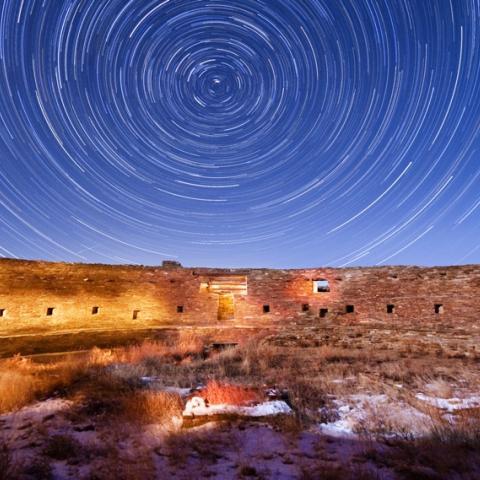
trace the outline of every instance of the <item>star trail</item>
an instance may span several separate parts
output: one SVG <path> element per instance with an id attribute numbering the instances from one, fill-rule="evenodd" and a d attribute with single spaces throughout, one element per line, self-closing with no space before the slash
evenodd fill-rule
<path id="1" fill-rule="evenodd" d="M 0 255 L 7 257 L 109 263 L 159 264 L 164 259 L 177 259 L 188 265 L 292 267 L 403 264 L 480 263 L 480 0 L 2 0 L 0 7 Z"/>

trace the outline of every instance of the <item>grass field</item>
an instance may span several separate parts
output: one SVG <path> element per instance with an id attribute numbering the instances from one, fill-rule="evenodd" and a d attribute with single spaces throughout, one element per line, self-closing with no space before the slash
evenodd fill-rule
<path id="1" fill-rule="evenodd" d="M 430 352 L 404 353 L 401 349 L 379 350 L 373 343 L 370 349 L 327 345 L 313 346 L 290 341 L 282 345 L 282 336 L 256 336 L 234 347 L 222 349 L 207 348 L 211 339 L 183 332 L 168 340 L 150 340 L 116 349 L 94 348 L 80 355 L 55 357 L 42 362 L 19 356 L 3 360 L 0 365 L 0 479 L 33 478 L 118 479 L 179 478 L 318 478 L 336 479 L 379 478 L 460 478 L 471 479 L 480 477 L 480 375 L 478 359 Z M 199 397 L 211 405 L 253 405 L 276 398 L 288 404 L 292 413 L 254 419 L 233 414 L 199 418 L 192 424 L 183 417 L 185 405 L 191 397 Z"/>

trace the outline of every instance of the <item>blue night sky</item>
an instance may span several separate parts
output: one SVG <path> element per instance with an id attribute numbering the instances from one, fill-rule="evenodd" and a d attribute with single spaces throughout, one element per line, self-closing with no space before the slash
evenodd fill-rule
<path id="1" fill-rule="evenodd" d="M 0 256 L 86 262 L 159 264 L 166 259 L 180 260 L 184 265 L 285 267 L 408 264 L 480 263 L 480 0 L 1 0 L 0 5 Z"/>

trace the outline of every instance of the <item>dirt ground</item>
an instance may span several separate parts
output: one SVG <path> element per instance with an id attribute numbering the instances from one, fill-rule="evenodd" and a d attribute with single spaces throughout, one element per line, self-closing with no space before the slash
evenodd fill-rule
<path id="1" fill-rule="evenodd" d="M 378 348 L 365 342 L 344 347 L 276 334 L 253 337 L 228 348 L 211 345 L 211 339 L 187 332 L 168 339 L 158 339 L 114 349 L 94 348 L 81 354 L 27 358 L 18 356 L 2 360 L 0 367 L 0 479 L 161 479 L 165 478 L 362 479 L 480 479 L 480 375 L 478 357 L 430 349 Z M 268 413 L 253 417 L 245 413 L 259 410 Z M 277 411 L 268 408 L 275 404 L 285 406 Z M 190 407 L 201 401 L 200 411 Z"/>

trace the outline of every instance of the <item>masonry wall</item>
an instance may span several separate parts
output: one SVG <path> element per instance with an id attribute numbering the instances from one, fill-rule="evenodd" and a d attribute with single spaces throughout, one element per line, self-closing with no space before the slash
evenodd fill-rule
<path id="1" fill-rule="evenodd" d="M 478 323 L 480 311 L 480 265 L 435 268 L 399 267 L 287 270 L 246 269 L 240 270 L 93 265 L 38 262 L 0 259 L 0 315 L 0 335 L 85 329 L 136 328 L 178 326 L 215 326 L 320 325 L 325 321 L 350 322 L 382 322 L 396 324 L 427 324 L 433 322 L 456 325 Z M 226 320 L 218 320 L 219 293 L 207 287 L 218 278 L 227 279 L 231 276 L 236 282 L 240 276 L 246 279 L 246 296 L 234 289 L 235 318 Z M 329 280 L 330 292 L 314 293 L 312 281 L 321 279 Z M 346 313 L 346 305 L 354 306 L 354 313 Z M 326 317 L 320 318 L 320 309 L 329 310 Z M 387 305 L 393 305 L 393 313 L 387 313 Z M 53 308 L 53 315 L 47 316 L 48 308 Z M 98 307 L 98 313 L 94 313 L 93 307 Z M 266 305 L 270 312 L 263 312 Z"/>

